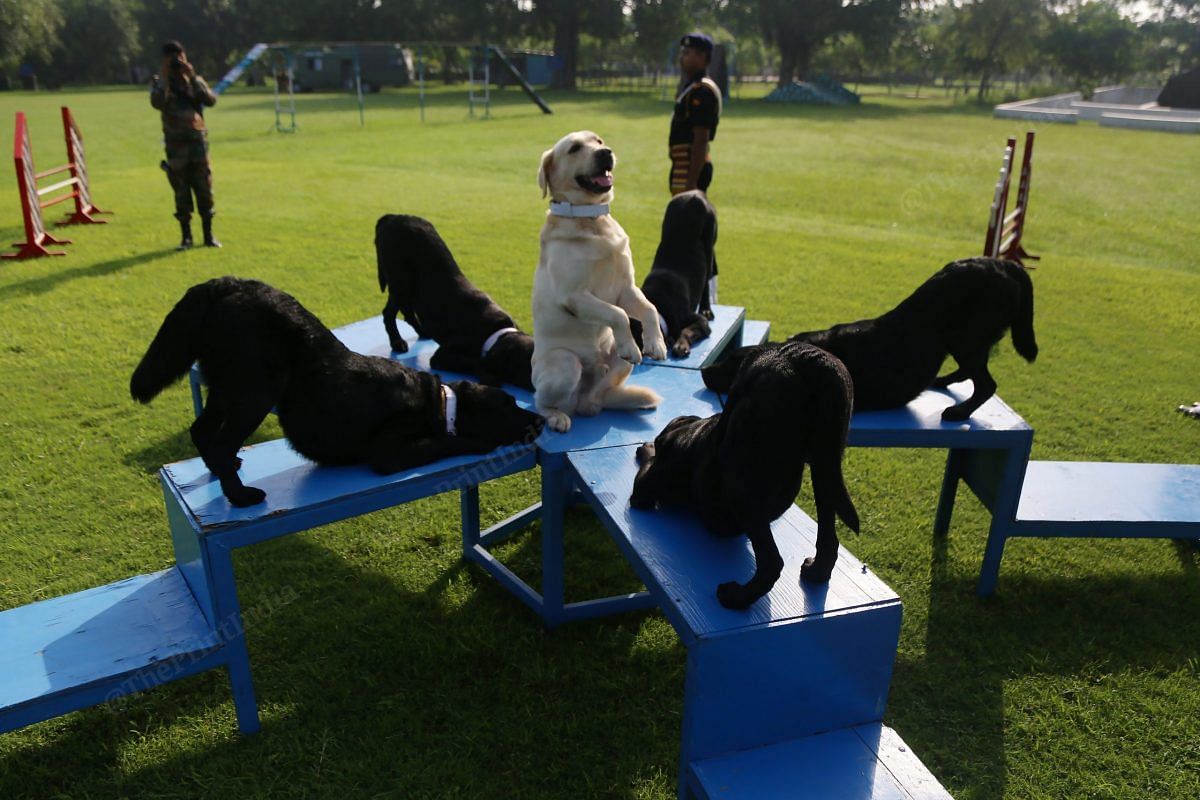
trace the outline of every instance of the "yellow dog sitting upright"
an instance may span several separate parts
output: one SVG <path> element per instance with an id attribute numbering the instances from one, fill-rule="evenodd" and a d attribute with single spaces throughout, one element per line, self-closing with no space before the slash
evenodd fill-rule
<path id="1" fill-rule="evenodd" d="M 636 284 L 628 236 L 608 211 L 613 195 L 612 171 L 616 163 L 614 154 L 594 132 L 581 131 L 568 134 L 543 154 L 537 178 L 544 196 L 549 192 L 552 202 L 540 235 L 540 255 L 533 288 L 534 350 L 532 372 L 536 408 L 554 431 L 569 431 L 573 414 L 594 415 L 605 409 L 655 408 L 662 399 L 650 389 L 624 384 L 634 365 L 643 357 L 630 331 L 629 317 L 642 321 L 646 357 L 659 360 L 667 355 L 656 312 Z"/>

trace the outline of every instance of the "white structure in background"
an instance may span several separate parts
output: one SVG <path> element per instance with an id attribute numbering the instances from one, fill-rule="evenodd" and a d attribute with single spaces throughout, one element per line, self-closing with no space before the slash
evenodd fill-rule
<path id="1" fill-rule="evenodd" d="M 1102 126 L 1200 133 L 1200 110 L 1159 106 L 1156 102 L 1160 89 L 1115 86 L 1096 89 L 1091 101 L 1084 101 L 1079 91 L 998 105 L 993 109 L 996 117 L 1052 122 L 1074 123 L 1081 119 L 1098 121 Z"/>

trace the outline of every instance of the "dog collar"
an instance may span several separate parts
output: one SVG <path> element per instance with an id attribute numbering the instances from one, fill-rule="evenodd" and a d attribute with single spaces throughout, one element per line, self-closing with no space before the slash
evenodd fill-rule
<path id="1" fill-rule="evenodd" d="M 456 435 L 457 399 L 455 392 L 446 384 L 441 384 L 446 432 L 452 436 Z"/>
<path id="2" fill-rule="evenodd" d="M 658 315 L 658 324 L 664 338 L 665 339 L 669 336 L 668 331 L 668 327 L 665 319 L 660 312 Z"/>
<path id="3" fill-rule="evenodd" d="M 609 214 L 609 203 L 597 204 L 575 205 L 568 202 L 561 202 L 551 201 L 549 208 L 551 215 L 575 218 L 594 218 Z"/>
<path id="4" fill-rule="evenodd" d="M 482 347 L 481 357 L 486 357 L 489 352 L 502 337 L 510 333 L 515 333 L 519 332 L 517 328 L 513 327 L 505 327 L 493 332 L 485 341 Z"/>

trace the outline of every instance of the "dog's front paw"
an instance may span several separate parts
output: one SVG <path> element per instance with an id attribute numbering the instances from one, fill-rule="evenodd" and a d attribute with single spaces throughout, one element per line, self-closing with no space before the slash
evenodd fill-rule
<path id="1" fill-rule="evenodd" d="M 715 315 L 711 308 L 704 308 L 706 309 L 701 309 L 700 313 L 706 320 L 712 321 L 715 317 Z"/>
<path id="2" fill-rule="evenodd" d="M 801 579 L 808 583 L 827 583 L 831 578 L 833 566 L 837 561 L 826 563 L 819 562 L 813 557 L 809 557 L 804 560 L 801 567 Z"/>
<path id="3" fill-rule="evenodd" d="M 571 419 L 569 415 L 561 411 L 552 410 L 550 411 L 543 411 L 542 414 L 546 421 L 546 425 L 552 430 L 560 433 L 564 433 L 569 431 L 571 427 Z"/>
<path id="4" fill-rule="evenodd" d="M 736 582 L 721 583 L 717 588 L 717 598 L 723 607 L 735 610 L 743 610 L 749 607 L 757 598 L 742 585 Z"/>
<path id="5" fill-rule="evenodd" d="M 265 500 L 265 492 L 258 488 L 246 486 L 239 486 L 237 487 L 223 488 L 223 492 L 232 505 L 239 508 L 244 508 L 259 504 Z"/>
<path id="6" fill-rule="evenodd" d="M 941 419 L 946 422 L 964 421 L 970 417 L 971 411 L 965 406 L 961 404 L 949 407 L 942 412 Z"/>
<path id="7" fill-rule="evenodd" d="M 642 360 L 642 353 L 632 339 L 626 343 L 618 343 L 617 348 L 617 355 L 622 359 L 634 365 L 640 364 Z"/>
<path id="8" fill-rule="evenodd" d="M 402 338 L 398 336 L 390 339 L 389 343 L 392 351 L 398 353 L 406 353 L 409 349 L 406 341 Z"/>
<path id="9" fill-rule="evenodd" d="M 674 344 L 671 349 L 672 355 L 677 358 L 685 358 L 689 356 L 691 352 L 690 342 L 686 338 L 680 337 Z"/>
<path id="10" fill-rule="evenodd" d="M 660 337 L 652 342 L 648 342 L 643 354 L 648 358 L 655 360 L 665 360 L 667 356 L 667 350 L 664 341 Z"/>

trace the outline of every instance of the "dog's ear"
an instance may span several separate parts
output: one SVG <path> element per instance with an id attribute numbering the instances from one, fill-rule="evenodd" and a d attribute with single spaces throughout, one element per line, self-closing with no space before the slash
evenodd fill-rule
<path id="1" fill-rule="evenodd" d="M 538 173 L 538 185 L 542 192 L 542 197 L 545 198 L 549 190 L 549 173 L 552 166 L 554 149 L 552 148 L 545 151 L 542 155 Z"/>

